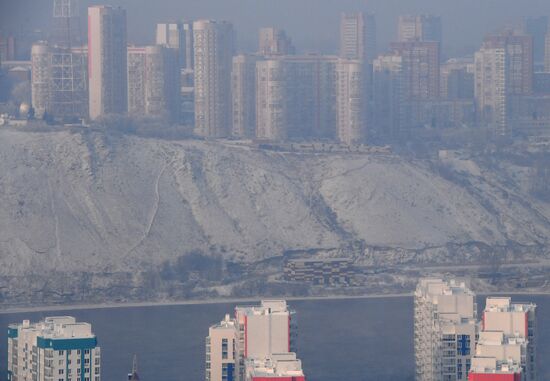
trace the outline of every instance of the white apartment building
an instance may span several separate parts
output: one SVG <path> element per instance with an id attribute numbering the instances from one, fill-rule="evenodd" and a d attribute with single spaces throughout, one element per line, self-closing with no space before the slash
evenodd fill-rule
<path id="1" fill-rule="evenodd" d="M 89 109 L 90 119 L 94 120 L 104 115 L 113 114 L 123 114 L 127 112 L 127 60 L 126 11 L 122 9 L 105 6 L 93 6 L 88 9 L 88 44 L 89 102 Z"/>
<path id="2" fill-rule="evenodd" d="M 449 281 L 427 278 L 420 280 L 415 293 L 415 315 L 414 328 L 416 377 L 416 381 L 446 381 L 467 380 L 471 365 L 471 359 L 474 353 L 477 328 L 475 294 L 463 283 L 459 283 L 453 280 Z"/>
<path id="3" fill-rule="evenodd" d="M 237 355 L 236 351 L 237 333 L 237 328 L 235 320 L 231 319 L 229 315 L 226 315 L 224 320 L 217 324 L 210 327 L 209 331 L 209 335 L 206 339 L 206 381 L 231 381 L 236 380 L 236 373 Z"/>
<path id="4" fill-rule="evenodd" d="M 363 66 L 362 61 L 341 59 L 336 63 L 336 122 L 337 140 L 342 143 L 351 144 L 364 143 L 366 138 L 366 114 L 364 106 L 365 102 L 365 92 Z"/>
<path id="5" fill-rule="evenodd" d="M 536 304 L 512 303 L 510 297 L 491 297 L 486 299 L 486 306 L 482 318 L 482 327 L 484 332 L 496 332 L 502 334 L 505 350 L 510 346 L 517 348 L 525 344 L 525 353 L 521 355 L 521 365 L 524 373 L 522 380 L 527 381 L 537 381 L 536 350 Z M 499 360 L 506 360 L 508 357 L 501 357 Z M 517 359 L 518 355 L 513 359 Z"/>
<path id="6" fill-rule="evenodd" d="M 232 62 L 234 47 L 234 31 L 231 23 L 223 21 L 200 20 L 193 23 L 194 52 L 195 117 L 195 133 L 200 136 L 207 137 L 225 137 L 230 134 L 231 124 L 231 80 Z"/>
<path id="7" fill-rule="evenodd" d="M 476 352 L 475 356 L 472 360 L 472 367 L 470 375 L 470 379 L 476 380 L 482 379 L 482 375 L 497 374 L 504 380 L 507 375 L 510 379 L 513 375 L 513 380 L 526 381 L 529 373 L 526 366 L 528 342 L 525 338 L 505 336 L 502 331 L 484 331 L 479 333 L 479 338 L 476 347 Z"/>
<path id="8" fill-rule="evenodd" d="M 246 376 L 245 381 L 264 381 L 268 380 L 293 381 L 306 381 L 302 367 L 301 361 L 297 358 L 295 353 L 282 353 L 280 354 L 273 354 L 269 357 L 258 359 L 248 359 L 245 363 L 245 372 Z"/>
<path id="9" fill-rule="evenodd" d="M 292 318 L 294 313 L 289 310 L 285 300 L 263 300 L 259 306 L 237 306 L 235 310 L 235 316 L 232 320 L 228 314 L 222 322 L 211 327 L 206 342 L 206 381 L 246 381 L 246 361 L 251 360 L 264 360 L 272 358 L 273 354 L 287 354 L 293 351 L 296 331 L 295 323 Z"/>
<path id="10" fill-rule="evenodd" d="M 508 122 L 507 105 L 507 62 L 505 49 L 499 48 L 488 48 L 482 47 L 479 51 L 475 53 L 475 87 L 474 87 L 477 110 L 479 116 L 482 122 L 492 127 L 497 134 L 504 135 L 507 133 Z"/>
<path id="11" fill-rule="evenodd" d="M 66 316 L 60 317 L 48 317 L 38 323 L 30 323 L 27 319 L 20 324 L 10 325 L 8 329 L 8 381 L 101 381 L 101 355 L 96 336 L 93 334 L 91 324 L 76 322 L 75 318 Z"/>

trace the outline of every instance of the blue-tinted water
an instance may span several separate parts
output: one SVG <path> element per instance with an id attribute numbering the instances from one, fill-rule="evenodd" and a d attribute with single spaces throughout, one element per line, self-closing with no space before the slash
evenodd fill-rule
<path id="1" fill-rule="evenodd" d="M 298 339 L 298 355 L 302 360 L 308 381 L 337 381 L 412 380 L 414 373 L 413 342 L 413 299 L 408 297 L 381 299 L 293 301 L 291 305 L 297 312 L 299 330 Z M 204 340 L 210 325 L 222 319 L 225 313 L 233 312 L 234 304 L 200 305 L 125 308 L 67 311 L 51 313 L 0 314 L 0 326 L 4 328 L 10 323 L 28 319 L 35 321 L 50 315 L 68 314 L 93 324 L 93 328 L 99 339 L 102 350 L 103 381 L 123 381 L 131 367 L 133 353 L 138 354 L 141 379 L 145 381 L 204 381 Z M 550 296 L 523 296 L 515 299 L 525 301 L 533 301 L 539 305 L 538 314 L 539 360 L 550 358 L 550 327 L 545 322 L 550 320 Z M 0 368 L 1 380 L 5 380 L 7 340 L 5 328 L 0 333 Z M 550 364 L 546 361 L 540 361 L 539 380 L 550 380 Z M 484 302 L 480 300 L 478 304 L 482 306 Z"/>

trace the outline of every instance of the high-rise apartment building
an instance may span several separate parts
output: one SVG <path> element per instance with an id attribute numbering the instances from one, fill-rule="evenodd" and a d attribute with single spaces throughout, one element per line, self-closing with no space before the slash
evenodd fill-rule
<path id="1" fill-rule="evenodd" d="M 474 98 L 474 76 L 475 68 L 474 61 L 469 59 L 468 60 L 452 59 L 441 65 L 440 74 L 440 95 L 441 99 L 454 101 L 467 99 L 470 100 Z"/>
<path id="2" fill-rule="evenodd" d="M 340 23 L 340 57 L 345 59 L 358 60 L 364 61 L 365 65 L 372 63 L 376 55 L 377 46 L 376 33 L 376 20 L 374 14 L 366 14 L 362 12 L 354 13 L 342 13 Z"/>
<path id="3" fill-rule="evenodd" d="M 412 101 L 435 100 L 439 98 L 440 65 L 439 54 L 439 43 L 432 41 L 406 41 L 392 43 L 391 48 L 394 53 L 402 57 L 403 74 L 403 78 L 406 83 L 407 94 L 405 95 L 407 99 Z"/>
<path id="4" fill-rule="evenodd" d="M 475 55 L 475 95 L 477 111 L 479 121 L 491 127 L 499 135 L 506 135 L 508 123 L 507 112 L 508 107 L 507 102 L 507 57 L 505 49 L 501 48 L 490 48 L 482 47 Z"/>
<path id="5" fill-rule="evenodd" d="M 500 331 L 481 331 L 477 342 L 475 356 L 472 360 L 472 365 L 469 377 L 470 381 L 482 380 L 490 375 L 494 375 L 494 379 L 499 380 L 506 380 L 507 378 L 516 381 L 526 381 L 528 373 L 524 371 L 525 367 L 525 360 L 527 357 L 527 342 L 525 338 L 508 336 Z"/>
<path id="6" fill-rule="evenodd" d="M 486 306 L 483 312 L 482 321 L 482 327 L 484 332 L 498 332 L 502 333 L 503 341 L 507 341 L 508 345 L 514 345 L 519 348 L 523 342 L 526 346 L 525 353 L 520 362 L 523 370 L 524 375 L 522 379 L 526 381 L 537 381 L 536 352 L 536 304 L 512 303 L 511 298 L 507 297 L 491 297 L 486 299 Z"/>
<path id="7" fill-rule="evenodd" d="M 232 60 L 234 48 L 234 31 L 231 23 L 223 21 L 201 20 L 193 22 L 194 54 L 195 118 L 195 133 L 200 136 L 207 137 L 224 137 L 229 136 L 232 122 L 231 113 L 231 82 Z"/>
<path id="8" fill-rule="evenodd" d="M 352 144 L 364 143 L 366 138 L 366 119 L 364 106 L 365 102 L 364 71 L 364 66 L 362 62 L 357 60 L 350 60 L 340 59 L 336 65 L 336 121 L 337 137 L 338 141 L 349 145 Z"/>
<path id="9" fill-rule="evenodd" d="M 242 54 L 237 56 L 233 57 L 233 67 L 231 79 L 232 95 L 232 112 L 233 124 L 232 135 L 236 137 L 247 138 L 251 138 L 255 137 L 256 123 L 256 62 L 262 58 L 256 55 L 248 55 Z"/>
<path id="10" fill-rule="evenodd" d="M 259 54 L 264 56 L 281 55 L 291 55 L 296 53 L 295 48 L 292 43 L 291 39 L 284 30 L 272 27 L 268 27 L 259 29 Z"/>
<path id="11" fill-rule="evenodd" d="M 398 41 L 402 42 L 409 41 L 433 41 L 442 43 L 442 24 L 440 16 L 428 15 L 401 15 L 398 20 Z"/>
<path id="12" fill-rule="evenodd" d="M 532 37 L 533 41 L 533 55 L 535 63 L 543 63 L 545 55 L 545 37 L 549 30 L 548 16 L 538 16 L 536 17 L 529 17 L 524 20 L 524 25 L 523 29 L 524 33 Z"/>
<path id="13" fill-rule="evenodd" d="M 226 315 L 224 320 L 217 324 L 210 327 L 208 336 L 206 339 L 206 381 L 231 381 L 237 379 L 237 354 L 236 350 L 237 340 L 237 328 L 235 320 L 231 319 L 229 315 Z"/>
<path id="14" fill-rule="evenodd" d="M 128 114 L 133 115 L 145 115 L 163 117 L 171 121 L 177 121 L 179 114 L 179 89 L 180 71 L 177 50 L 160 45 L 143 47 L 128 47 Z"/>
<path id="15" fill-rule="evenodd" d="M 308 56 L 281 56 L 273 57 L 257 62 L 256 94 L 257 135 L 258 139 L 277 140 L 315 138 L 333 138 L 335 134 L 336 119 L 335 106 L 336 102 L 335 81 L 335 69 L 338 58 L 331 56 L 306 55 Z"/>
<path id="16" fill-rule="evenodd" d="M 79 13 L 79 7 L 78 0 L 54 0 L 53 11 L 53 31 L 50 43 L 55 46 L 64 47 L 77 47 L 82 46 L 81 29 Z"/>
<path id="17" fill-rule="evenodd" d="M 531 36 L 507 30 L 499 34 L 487 36 L 483 43 L 483 48 L 494 49 L 504 49 L 506 54 L 507 60 L 506 68 L 507 76 L 507 94 L 511 96 L 521 96 L 533 94 L 533 75 L 534 71 L 533 50 L 533 39 Z"/>
<path id="18" fill-rule="evenodd" d="M 287 117 L 287 112 L 286 105 L 287 101 L 286 92 L 286 82 L 285 65 L 283 60 L 272 59 L 257 62 L 256 99 L 256 137 L 261 140 L 283 141 L 287 139 L 288 135 L 288 129 L 286 121 Z"/>
<path id="19" fill-rule="evenodd" d="M 263 300 L 259 306 L 238 306 L 235 310 L 235 318 L 230 318 L 228 314 L 223 321 L 211 327 L 206 342 L 206 381 L 219 381 L 232 380 L 243 381 L 250 380 L 249 376 L 251 368 L 249 364 L 255 364 L 269 373 L 268 367 L 281 360 L 278 370 L 292 372 L 290 365 L 285 368 L 285 364 L 292 364 L 296 372 L 296 357 L 293 353 L 296 327 L 292 317 L 293 311 L 289 310 L 285 300 Z M 271 374 L 274 374 L 274 370 L 271 366 Z"/>
<path id="20" fill-rule="evenodd" d="M 245 381 L 268 381 L 272 380 L 287 381 L 306 381 L 302 367 L 301 361 L 297 358 L 295 353 L 281 353 L 279 354 L 273 354 L 268 357 L 257 359 L 250 359 L 245 362 Z"/>
<path id="21" fill-rule="evenodd" d="M 477 329 L 475 295 L 464 283 L 439 279 L 421 279 L 415 292 L 415 315 L 414 328 L 416 375 L 415 380 L 420 381 L 466 380 L 471 366 L 471 359 L 474 353 Z"/>
<path id="22" fill-rule="evenodd" d="M 127 112 L 128 99 L 127 92 L 127 51 L 126 10 L 105 6 L 93 6 L 88 9 L 88 62 L 89 84 L 89 113 L 92 120 L 108 114 L 122 114 Z"/>
<path id="23" fill-rule="evenodd" d="M 187 22 L 176 22 L 174 23 L 161 23 L 157 24 L 156 33 L 156 44 L 164 46 L 176 50 L 177 52 L 179 67 L 182 69 L 193 69 L 193 32 L 191 23 Z"/>
<path id="24" fill-rule="evenodd" d="M 63 316 L 65 317 L 48 317 L 38 323 L 30 323 L 27 319 L 20 324 L 10 325 L 8 329 L 8 381 L 64 380 L 101 381 L 101 351 L 90 324 L 77 322 L 73 317 Z"/>
<path id="25" fill-rule="evenodd" d="M 264 358 L 276 353 L 285 353 L 293 351 L 295 345 L 293 331 L 296 327 L 291 316 L 295 313 L 289 309 L 285 300 L 263 300 L 259 306 L 238 306 L 235 310 L 236 321 L 238 326 L 238 341 L 237 345 L 238 355 L 241 362 L 247 358 Z"/>
<path id="26" fill-rule="evenodd" d="M 373 118 L 372 129 L 368 130 L 377 138 L 384 139 L 394 139 L 399 137 L 401 128 L 406 125 L 406 116 L 404 111 L 406 90 L 404 87 L 406 83 L 403 79 L 403 60 L 400 55 L 392 54 L 380 55 L 373 63 Z"/>
<path id="27" fill-rule="evenodd" d="M 533 94 L 533 61 L 532 36 L 518 34 L 513 31 L 506 31 L 499 34 L 488 36 L 485 40 L 481 49 L 475 54 L 475 95 L 479 122 L 493 128 L 496 135 L 505 135 L 509 134 L 510 118 L 519 116 L 510 113 L 510 109 L 519 109 L 517 105 L 524 97 Z"/>

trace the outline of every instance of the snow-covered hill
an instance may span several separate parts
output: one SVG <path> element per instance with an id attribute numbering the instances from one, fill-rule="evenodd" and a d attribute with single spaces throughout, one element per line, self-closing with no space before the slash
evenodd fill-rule
<path id="1" fill-rule="evenodd" d="M 193 251 L 218 254 L 233 262 L 249 263 L 280 256 L 288 250 L 324 250 L 345 254 L 350 242 L 364 242 L 366 254 L 372 247 L 383 247 L 386 252 L 429 252 L 429 260 L 435 260 L 433 250 L 476 243 L 489 247 L 516 245 L 547 247 L 550 234 L 550 205 L 531 197 L 523 184 L 528 171 L 517 168 L 512 182 L 510 174 L 470 162 L 448 167 L 456 178 L 441 177 L 430 162 L 407 161 L 392 155 L 299 154 L 257 150 L 249 146 L 226 142 L 181 141 L 175 142 L 87 131 L 68 131 L 43 133 L 2 130 L 0 136 L 0 292 L 5 301 L 67 299 L 83 288 L 102 289 L 117 287 L 144 288 L 142 279 L 132 275 L 157 269 Z M 144 298 L 154 297 L 156 282 L 151 283 Z M 388 262 L 397 262 L 394 256 Z"/>

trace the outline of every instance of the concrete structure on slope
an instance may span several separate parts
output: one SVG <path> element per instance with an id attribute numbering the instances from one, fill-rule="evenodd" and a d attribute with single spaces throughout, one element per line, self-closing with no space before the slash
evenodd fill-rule
<path id="1" fill-rule="evenodd" d="M 76 322 L 75 318 L 67 316 L 60 317 L 48 317 L 38 323 L 30 323 L 27 319 L 20 324 L 13 324 L 8 327 L 8 381 L 29 381 L 66 380 L 101 381 L 101 351 L 90 324 Z"/>
<path id="2" fill-rule="evenodd" d="M 93 6 L 88 9 L 89 24 L 88 29 L 88 61 L 89 83 L 89 109 L 90 119 L 94 120 L 102 116 L 112 114 L 123 114 L 127 112 L 128 101 L 127 86 L 127 58 L 126 11 L 120 8 L 114 8 L 106 6 Z"/>
<path id="3" fill-rule="evenodd" d="M 280 354 L 273 354 L 269 357 L 258 359 L 250 359 L 245 361 L 245 372 L 246 376 L 245 381 L 301 381 L 306 381 L 302 367 L 301 361 L 297 359 L 295 353 L 282 353 Z"/>
<path id="4" fill-rule="evenodd" d="M 194 48 L 194 62 L 195 68 L 194 75 L 195 97 L 195 133 L 200 136 L 207 137 L 225 137 L 230 134 L 231 124 L 231 82 L 232 60 L 234 49 L 234 31 L 231 23 L 223 21 L 200 20 L 193 23 Z"/>
<path id="5" fill-rule="evenodd" d="M 420 280 L 415 293 L 415 312 L 414 329 L 416 374 L 415 381 L 466 380 L 471 366 L 471 359 L 473 355 L 477 330 L 475 295 L 462 283 L 427 278 Z"/>

